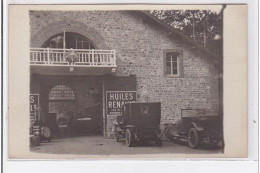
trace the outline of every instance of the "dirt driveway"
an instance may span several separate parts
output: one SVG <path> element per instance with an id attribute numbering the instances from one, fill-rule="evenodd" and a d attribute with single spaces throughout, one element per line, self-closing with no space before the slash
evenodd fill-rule
<path id="1" fill-rule="evenodd" d="M 141 144 L 134 147 L 126 147 L 125 143 L 124 141 L 116 142 L 112 139 L 107 139 L 102 136 L 82 136 L 80 137 L 74 137 L 59 139 L 54 139 L 49 143 L 41 143 L 41 146 L 31 148 L 31 151 L 36 152 L 44 153 L 61 154 L 71 154 L 82 155 L 80 154 L 88 155 L 86 154 L 95 155 L 108 155 L 112 154 L 117 155 L 121 155 L 128 154 L 126 155 L 145 154 L 161 154 L 174 153 L 178 154 L 182 153 L 193 154 L 206 154 L 221 153 L 220 147 L 211 148 L 207 147 L 202 147 L 198 149 L 192 149 L 188 147 L 186 143 L 180 144 L 176 144 L 171 142 L 163 141 L 162 146 L 156 146 L 152 143 L 146 144 Z"/>

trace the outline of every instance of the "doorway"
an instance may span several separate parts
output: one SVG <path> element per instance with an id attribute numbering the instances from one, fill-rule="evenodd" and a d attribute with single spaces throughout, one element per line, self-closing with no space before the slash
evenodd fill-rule
<path id="1" fill-rule="evenodd" d="M 68 131 L 72 123 L 75 118 L 76 107 L 75 102 L 75 94 L 73 90 L 68 86 L 64 85 L 56 85 L 50 90 L 48 98 L 48 111 L 50 116 L 49 117 L 51 124 L 52 131 L 57 133 L 61 136 L 64 136 Z"/>
<path id="2" fill-rule="evenodd" d="M 47 103 L 47 108 L 49 123 L 53 127 L 52 129 L 57 136 L 70 136 L 87 135 L 91 134 L 101 135 L 103 131 L 102 116 L 102 102 L 101 81 L 99 77 L 95 76 L 44 76 L 47 86 L 46 85 L 47 91 L 46 95 Z"/>

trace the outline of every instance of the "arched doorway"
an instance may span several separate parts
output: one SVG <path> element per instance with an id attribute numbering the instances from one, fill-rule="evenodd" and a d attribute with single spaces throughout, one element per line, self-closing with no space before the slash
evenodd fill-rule
<path id="1" fill-rule="evenodd" d="M 56 117 L 52 117 L 53 121 L 57 122 L 59 129 L 55 130 L 60 134 L 64 135 L 70 125 L 74 119 L 75 113 L 75 93 L 69 86 L 65 85 L 56 85 L 49 91 L 48 102 L 48 111 L 51 115 Z"/>

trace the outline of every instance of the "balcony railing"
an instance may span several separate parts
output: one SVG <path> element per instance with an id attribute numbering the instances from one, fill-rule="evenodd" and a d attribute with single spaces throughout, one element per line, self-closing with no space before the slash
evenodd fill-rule
<path id="1" fill-rule="evenodd" d="M 45 48 L 31 48 L 30 53 L 30 64 L 33 65 L 54 66 L 81 66 L 112 67 L 116 67 L 116 61 L 115 50 L 108 50 L 86 49 L 67 49 Z"/>

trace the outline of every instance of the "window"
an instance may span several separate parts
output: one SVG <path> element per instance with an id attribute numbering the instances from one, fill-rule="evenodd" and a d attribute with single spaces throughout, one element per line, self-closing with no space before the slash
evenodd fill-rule
<path id="1" fill-rule="evenodd" d="M 150 115 L 150 111 L 151 113 L 150 108 L 149 106 L 143 106 L 145 107 L 141 107 L 141 114 L 144 115 Z"/>
<path id="2" fill-rule="evenodd" d="M 52 88 L 49 94 L 49 100 L 74 100 L 75 98 L 73 90 L 69 87 L 65 85 L 56 85 L 56 86 Z"/>
<path id="3" fill-rule="evenodd" d="M 180 66 L 179 68 L 180 61 L 179 63 L 180 59 L 180 53 L 176 52 L 166 52 L 166 74 L 172 76 L 179 76 L 180 74 Z"/>
<path id="4" fill-rule="evenodd" d="M 57 114 L 57 118 L 59 119 L 61 117 L 65 117 L 66 120 L 67 118 L 68 120 L 69 116 L 73 116 L 76 109 L 75 99 L 75 95 L 73 90 L 69 87 L 65 85 L 56 85 L 51 89 L 49 93 L 48 112 Z"/>
<path id="5" fill-rule="evenodd" d="M 56 35 L 55 35 L 48 40 L 44 43 L 43 47 L 55 48 L 64 49 L 62 48 L 71 49 L 95 49 L 93 45 L 90 40 L 83 36 L 79 34 L 71 32 L 62 32 L 64 33 L 60 33 Z"/>
<path id="6" fill-rule="evenodd" d="M 76 49 L 94 49 L 94 47 L 90 42 L 89 40 L 84 37 L 80 35 L 76 35 Z"/>
<path id="7" fill-rule="evenodd" d="M 63 37 L 60 35 L 56 36 L 58 37 L 52 38 L 49 42 L 49 47 L 52 48 L 63 48 Z"/>

